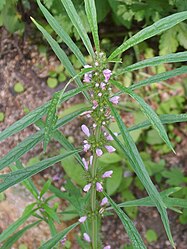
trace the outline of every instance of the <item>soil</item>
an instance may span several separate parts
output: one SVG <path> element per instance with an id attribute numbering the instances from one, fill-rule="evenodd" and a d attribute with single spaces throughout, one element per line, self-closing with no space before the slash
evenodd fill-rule
<path id="1" fill-rule="evenodd" d="M 5 121 L 0 123 L 0 132 L 25 115 L 25 108 L 32 110 L 48 101 L 51 97 L 54 91 L 63 88 L 64 84 L 60 84 L 57 89 L 51 89 L 46 85 L 46 81 L 49 71 L 59 65 L 57 58 L 53 54 L 48 57 L 42 56 L 38 51 L 37 46 L 30 40 L 28 36 L 23 39 L 15 35 L 10 35 L 5 29 L 1 28 L 0 31 L 0 111 L 5 112 Z M 137 218 L 134 222 L 137 228 L 143 237 L 148 249 L 170 249 L 171 247 L 166 237 L 162 223 L 155 208 L 140 207 Z M 6 200 L 0 202 L 0 232 L 21 216 L 25 206 L 32 202 L 33 200 L 27 191 L 19 184 L 5 191 Z M 130 243 L 128 237 L 118 217 L 115 215 L 103 218 L 102 229 L 102 237 L 106 244 L 110 244 L 112 248 L 119 249 L 122 245 Z M 18 249 L 20 244 L 26 244 L 29 249 L 33 249 L 38 248 L 41 241 L 47 240 L 50 236 L 48 228 L 43 222 L 39 226 L 32 229 L 28 232 L 15 244 L 13 248 Z M 173 235 L 175 241 L 178 249 L 187 249 L 187 225 L 180 225 L 177 214 L 172 211 L 168 211 Z M 165 158 L 169 167 L 177 165 L 182 168 L 185 173 L 187 173 L 187 150 L 187 139 L 184 133 L 182 141 L 176 148 L 177 155 L 168 154 Z M 22 131 L 0 143 L 0 157 L 2 157 L 26 137 L 32 134 L 36 131 L 36 127 L 32 125 Z M 79 145 L 81 140 L 78 128 L 82 118 L 78 118 L 63 129 L 64 135 L 75 138 L 75 144 Z M 34 181 L 40 188 L 40 179 L 52 177 L 57 174 L 63 177 L 62 169 L 59 164 L 35 176 Z M 152 228 L 158 233 L 158 241 L 151 244 L 147 244 L 145 237 L 146 230 Z M 22 157 L 22 162 L 26 163 L 29 159 L 42 153 L 42 145 L 40 144 Z M 62 110 L 67 108 L 73 104 L 82 102 L 82 96 L 78 95 L 63 105 Z M 19 94 L 15 93 L 13 87 L 16 82 L 23 82 L 25 89 L 24 93 Z M 52 140 L 49 147 L 59 149 L 60 145 Z M 71 248 L 76 249 L 78 248 L 74 241 L 72 233 L 69 238 L 73 243 Z M 60 230 L 70 224 L 61 223 L 58 228 Z M 56 183 L 56 186 L 61 187 L 63 183 L 63 179 Z M 49 153 L 55 154 L 56 151 L 49 149 Z M 120 196 L 115 196 L 116 201 L 120 201 Z M 7 167 L 3 173 L 8 171 Z M 154 155 L 155 158 L 160 155 Z M 138 193 L 135 193 L 139 199 Z"/>

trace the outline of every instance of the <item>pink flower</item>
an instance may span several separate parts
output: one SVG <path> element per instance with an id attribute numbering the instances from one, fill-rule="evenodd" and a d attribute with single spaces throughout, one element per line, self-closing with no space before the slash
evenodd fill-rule
<path id="1" fill-rule="evenodd" d="M 103 206 L 107 204 L 108 202 L 108 201 L 107 197 L 104 197 L 101 202 L 100 205 L 101 206 Z"/>
<path id="2" fill-rule="evenodd" d="M 81 223 L 84 223 L 86 221 L 87 217 L 88 216 L 82 216 L 82 218 L 81 216 L 79 220 L 77 220 Z"/>
<path id="3" fill-rule="evenodd" d="M 106 138 L 109 142 L 110 141 L 114 140 L 112 136 L 110 134 L 106 136 Z"/>
<path id="4" fill-rule="evenodd" d="M 103 69 L 103 74 L 105 78 L 105 82 L 109 82 L 108 81 L 110 78 L 112 73 L 111 70 L 107 69 L 105 69 L 104 71 Z"/>
<path id="5" fill-rule="evenodd" d="M 91 241 L 90 236 L 86 233 L 84 233 L 83 236 L 84 240 L 90 243 Z"/>
<path id="6" fill-rule="evenodd" d="M 95 100 L 93 100 L 93 105 L 92 109 L 96 109 L 98 106 L 98 102 Z"/>
<path id="7" fill-rule="evenodd" d="M 81 127 L 82 130 L 87 137 L 91 136 L 90 135 L 90 132 L 87 126 L 83 124 Z"/>
<path id="8" fill-rule="evenodd" d="M 98 157 L 102 156 L 103 153 L 101 149 L 97 148 L 96 151 L 96 153 Z"/>
<path id="9" fill-rule="evenodd" d="M 96 182 L 96 189 L 98 192 L 102 192 L 103 190 L 102 184 L 98 182 Z"/>
<path id="10" fill-rule="evenodd" d="M 87 72 L 89 73 L 85 73 L 83 82 L 89 83 L 91 81 L 92 77 L 92 72 Z M 89 65 L 85 65 L 84 68 L 91 68 L 91 66 Z"/>
<path id="11" fill-rule="evenodd" d="M 102 176 L 102 178 L 110 178 L 112 176 L 113 172 L 111 169 L 110 171 L 106 171 Z"/>
<path id="12" fill-rule="evenodd" d="M 103 248 L 104 249 L 111 249 L 111 247 L 112 246 L 108 245 Z"/>
<path id="13" fill-rule="evenodd" d="M 85 185 L 83 189 L 84 192 L 88 192 L 89 191 L 91 187 L 91 183 L 90 183 L 86 185 Z"/>
<path id="14" fill-rule="evenodd" d="M 112 146 L 110 146 L 106 145 L 105 147 L 109 153 L 111 153 L 117 150 Z"/>
<path id="15" fill-rule="evenodd" d="M 62 246 L 64 246 L 67 239 L 66 235 L 65 237 L 62 237 L 64 238 L 60 241 Z"/>
<path id="16" fill-rule="evenodd" d="M 86 152 L 90 149 L 91 145 L 87 143 L 86 145 L 85 143 L 83 147 L 85 148 L 83 150 Z"/>
<path id="17" fill-rule="evenodd" d="M 88 164 L 86 160 L 84 159 L 86 158 L 82 158 L 82 161 L 84 165 L 85 170 L 88 171 Z"/>
<path id="18" fill-rule="evenodd" d="M 108 100 L 111 100 L 109 101 L 116 105 L 118 104 L 120 97 L 118 96 L 114 96 Z"/>
<path id="19" fill-rule="evenodd" d="M 103 82 L 101 82 L 100 85 L 101 89 L 104 90 L 105 90 L 105 88 L 106 84 Z"/>

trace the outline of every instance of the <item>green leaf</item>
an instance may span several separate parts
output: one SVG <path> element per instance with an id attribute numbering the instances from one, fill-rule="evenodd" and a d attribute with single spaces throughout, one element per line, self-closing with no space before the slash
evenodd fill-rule
<path id="1" fill-rule="evenodd" d="M 185 178 L 182 172 L 179 168 L 172 168 L 170 171 L 166 170 L 162 172 L 162 175 L 166 178 L 167 178 L 166 184 L 167 183 L 172 186 L 178 186 L 184 183 L 185 182 Z"/>
<path id="2" fill-rule="evenodd" d="M 160 121 L 161 119 L 162 124 L 170 124 L 180 122 L 186 122 L 187 120 L 187 114 L 183 113 L 185 114 L 165 114 L 159 115 Z M 145 121 L 140 123 L 133 126 L 129 128 L 128 127 L 128 131 L 131 131 L 144 128 L 149 128 L 147 127 L 151 126 L 151 122 L 148 120 Z"/>
<path id="3" fill-rule="evenodd" d="M 76 29 L 84 44 L 87 50 L 92 57 L 93 58 L 95 57 L 94 52 L 89 38 L 86 31 L 78 14 L 71 0 L 61 0 L 62 3 L 71 21 Z"/>
<path id="4" fill-rule="evenodd" d="M 42 33 L 43 35 L 46 39 L 50 45 L 54 52 L 66 69 L 71 76 L 71 77 L 75 77 L 76 76 L 76 72 L 72 64 L 69 59 L 65 53 L 61 48 L 59 45 L 45 29 L 31 17 L 31 19 L 36 26 Z M 80 78 L 75 78 L 75 81 L 79 87 L 83 86 L 82 82 L 81 82 Z M 83 93 L 88 100 L 89 100 L 89 96 L 84 90 Z"/>
<path id="5" fill-rule="evenodd" d="M 100 52 L 99 38 L 98 33 L 97 16 L 95 2 L 95 0 L 84 0 L 85 4 L 85 8 L 88 20 L 92 33 L 94 42 L 96 49 L 96 51 Z"/>
<path id="6" fill-rule="evenodd" d="M 119 162 L 123 159 L 118 155 L 120 154 L 118 154 L 114 152 L 115 153 L 110 154 L 112 153 L 104 153 L 99 159 L 100 162 L 106 164 L 114 164 Z"/>
<path id="7" fill-rule="evenodd" d="M 6 239 L 13 233 L 23 224 L 24 224 L 29 217 L 34 213 L 34 210 L 32 210 L 35 204 L 32 204 L 28 206 L 27 207 L 21 217 L 13 223 L 5 230 L 0 234 L 0 242 L 4 241 Z"/>
<path id="8" fill-rule="evenodd" d="M 116 120 L 122 135 L 124 141 L 125 147 L 124 146 L 114 134 L 109 130 L 110 134 L 112 135 L 118 146 L 119 146 L 126 156 L 131 166 L 140 180 L 144 186 L 147 192 L 150 196 L 153 201 L 159 212 L 167 234 L 170 241 L 174 248 L 174 241 L 173 241 L 169 225 L 169 222 L 166 210 L 166 207 L 159 193 L 154 185 L 151 180 L 148 173 L 147 172 L 145 166 L 133 140 L 128 131 L 120 116 L 114 108 L 110 102 L 108 102 L 109 105 Z"/>
<path id="9" fill-rule="evenodd" d="M 168 54 L 163 56 L 159 56 L 151 58 L 138 62 L 127 67 L 121 70 L 117 71 L 116 75 L 120 75 L 124 73 L 140 69 L 142 68 L 155 66 L 164 63 L 173 63 L 187 61 L 187 52 L 180 52 L 178 53 Z"/>
<path id="10" fill-rule="evenodd" d="M 111 205 L 122 222 L 123 225 L 126 230 L 131 241 L 134 249 L 146 249 L 146 248 L 142 239 L 140 235 L 135 227 L 133 223 L 129 218 L 117 205 L 110 197 L 108 194 L 104 193 L 104 194 L 108 199 L 108 200 Z"/>
<path id="11" fill-rule="evenodd" d="M 162 34 L 160 39 L 159 42 L 159 48 L 160 52 L 159 53 L 160 55 L 164 55 L 170 53 L 176 52 L 177 50 L 178 44 L 179 46 L 177 39 L 176 40 L 177 34 L 177 30 L 178 30 L 177 26 L 175 27 L 171 28 L 173 29 L 168 30 Z"/>
<path id="12" fill-rule="evenodd" d="M 7 240 L 2 246 L 1 249 L 11 249 L 14 243 L 20 239 L 26 231 L 31 229 L 33 227 L 39 224 L 42 221 L 37 221 L 33 223 L 26 226 L 22 229 L 18 231 L 18 232 L 14 234 L 9 238 Z"/>
<path id="13" fill-rule="evenodd" d="M 49 217 L 60 224 L 60 220 L 54 209 L 50 207 L 46 204 L 44 204 L 46 203 L 42 204 L 42 209 L 43 207 L 45 211 L 49 216 Z"/>
<path id="14" fill-rule="evenodd" d="M 152 229 L 148 229 L 146 232 L 145 236 L 148 242 L 151 243 L 157 241 L 158 237 L 157 233 Z"/>
<path id="15" fill-rule="evenodd" d="M 54 164 L 60 161 L 64 158 L 74 154 L 78 152 L 77 150 L 75 151 L 71 151 L 62 155 L 60 155 L 47 159 L 46 159 L 27 168 L 6 174 L 0 175 L 0 182 L 1 180 L 0 188 L 0 192 L 1 192 L 18 183 L 40 172 Z"/>
<path id="16" fill-rule="evenodd" d="M 50 227 L 51 236 L 55 236 L 57 233 L 57 231 L 52 219 L 48 219 L 47 224 L 48 222 L 49 229 Z"/>
<path id="17" fill-rule="evenodd" d="M 149 26 L 138 32 L 138 33 L 131 37 L 126 41 L 119 47 L 109 56 L 108 60 L 112 60 L 112 59 L 117 57 L 117 55 L 118 55 L 125 51 L 129 48 L 145 40 L 161 33 L 162 32 L 171 28 L 177 24 L 187 19 L 187 11 L 182 11 L 184 12 L 177 13 L 161 19 L 150 26 Z"/>
<path id="18" fill-rule="evenodd" d="M 45 243 L 40 247 L 38 248 L 41 249 L 50 249 L 52 248 L 61 240 L 72 230 L 79 224 L 81 223 L 78 222 L 76 223 L 75 223 L 62 231 L 58 233 Z"/>
<path id="19" fill-rule="evenodd" d="M 134 90 L 140 88 L 140 87 L 150 85 L 150 84 L 162 81 L 164 81 L 173 77 L 183 74 L 187 73 L 187 66 L 182 66 L 182 67 L 166 72 L 162 73 L 152 76 L 145 80 L 143 80 L 137 83 L 130 86 L 129 88 L 132 90 Z"/>
<path id="20" fill-rule="evenodd" d="M 29 136 L 15 147 L 7 153 L 4 157 L 0 159 L 0 169 L 2 169 L 9 165 L 13 162 L 18 160 L 20 157 L 26 153 L 31 149 L 37 144 L 42 141 L 44 132 L 44 124 L 40 122 L 40 125 L 39 123 L 36 125 L 43 129 L 39 131 L 33 135 Z M 55 128 L 56 129 L 57 129 L 62 126 L 63 126 L 78 116 L 83 112 L 87 110 L 87 108 L 82 108 L 77 111 L 74 112 L 67 115 L 61 119 L 58 120 L 56 125 Z M 60 140 L 60 137 L 58 137 L 59 133 L 58 131 L 53 134 L 52 135 L 52 136 L 57 138 L 57 140 Z M 73 150 L 74 149 L 73 145 L 72 147 L 71 145 L 71 150 L 73 146 Z M 66 148 L 70 148 L 70 145 L 69 147 Z"/>
<path id="21" fill-rule="evenodd" d="M 70 37 L 65 31 L 63 28 L 57 21 L 50 13 L 40 1 L 41 0 L 37 0 L 37 2 L 43 14 L 50 25 L 53 29 L 60 37 L 71 50 L 75 55 L 81 63 L 83 67 L 86 63 L 84 57 L 79 49 Z"/>
<path id="22" fill-rule="evenodd" d="M 164 127 L 159 118 L 152 108 L 139 96 L 129 89 L 123 86 L 117 82 L 113 80 L 112 79 L 112 84 L 113 84 L 122 91 L 129 94 L 129 95 L 139 103 L 143 112 L 147 117 L 150 121 L 153 127 L 156 129 L 160 136 L 165 142 L 172 151 L 175 152 L 168 137 Z"/>
<path id="23" fill-rule="evenodd" d="M 51 180 L 47 180 L 49 181 L 46 181 L 40 192 L 40 198 L 48 191 L 51 185 Z"/>
<path id="24" fill-rule="evenodd" d="M 29 113 L 19 120 L 4 130 L 0 133 L 0 141 L 1 141 L 18 132 L 22 130 L 28 126 L 34 123 L 47 113 L 49 105 L 50 105 L 50 101 L 45 104 L 37 108 L 33 111 Z M 74 96 L 83 91 L 89 87 L 89 85 L 85 85 L 85 86 L 75 89 L 69 91 L 65 93 L 64 93 L 63 97 L 59 100 L 59 103 L 62 103 Z"/>

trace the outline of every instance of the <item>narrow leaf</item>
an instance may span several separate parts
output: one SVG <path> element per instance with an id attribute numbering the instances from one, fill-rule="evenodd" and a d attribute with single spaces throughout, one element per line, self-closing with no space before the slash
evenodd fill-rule
<path id="1" fill-rule="evenodd" d="M 92 57 L 93 59 L 94 55 L 94 52 L 89 38 L 86 31 L 78 14 L 71 0 L 61 0 L 62 3 L 70 19 L 77 31 L 85 46 L 87 50 Z"/>
<path id="2" fill-rule="evenodd" d="M 137 83 L 130 86 L 129 88 L 132 90 L 134 90 L 140 88 L 144 86 L 150 85 L 150 84 L 158 82 L 159 83 L 160 81 L 164 81 L 173 77 L 183 74 L 187 73 L 187 66 L 182 66 L 182 67 L 169 71 L 165 72 L 152 76 L 145 80 L 143 80 Z"/>
<path id="3" fill-rule="evenodd" d="M 136 34 L 127 40 L 119 47 L 109 56 L 108 60 L 111 60 L 131 47 L 145 40 L 161 33 L 162 32 L 171 28 L 177 24 L 187 19 L 187 11 L 183 11 L 169 16 L 161 19 L 150 26 L 147 27 L 140 31 Z"/>
<path id="4" fill-rule="evenodd" d="M 62 39 L 65 43 L 71 50 L 75 55 L 82 65 L 83 67 L 86 63 L 83 55 L 79 49 L 70 37 L 65 31 L 63 28 L 57 21 L 50 13 L 41 2 L 40 0 L 37 0 L 38 6 L 39 4 L 40 9 L 48 22 L 53 29 Z"/>
<path id="5" fill-rule="evenodd" d="M 164 63 L 173 63 L 187 61 L 187 52 L 180 52 L 178 53 L 168 54 L 163 56 L 159 56 L 151 58 L 138 62 L 116 72 L 116 75 L 120 75 L 124 73 L 136 70 L 147 67 L 155 66 Z"/>
<path id="6" fill-rule="evenodd" d="M 76 73 L 74 68 L 72 64 L 69 59 L 65 53 L 61 48 L 59 45 L 45 29 L 38 23 L 32 18 L 31 19 L 36 26 L 42 33 L 45 38 L 48 42 L 56 55 L 64 66 L 71 76 L 72 77 L 76 76 Z M 76 78 L 75 81 L 79 87 L 83 86 L 83 85 L 80 79 L 78 78 Z M 88 100 L 89 100 L 89 96 L 84 90 L 83 93 L 87 99 Z"/>
<path id="7" fill-rule="evenodd" d="M 119 208 L 117 204 L 112 200 L 108 194 L 104 193 L 104 194 L 107 198 L 109 202 L 118 216 L 122 222 L 123 225 L 126 230 L 131 241 L 134 249 L 146 249 L 146 246 L 145 246 L 143 241 L 141 237 L 133 223 L 129 218 L 123 211 L 123 210 Z"/>
<path id="8" fill-rule="evenodd" d="M 119 89 L 124 92 L 127 93 L 140 104 L 141 108 L 143 112 L 147 117 L 153 126 L 158 132 L 160 136 L 165 142 L 171 150 L 175 153 L 175 152 L 168 137 L 164 127 L 162 123 L 157 115 L 154 111 L 141 97 L 136 94 L 130 89 L 123 86 L 119 83 L 113 80 L 111 82 Z"/>
<path id="9" fill-rule="evenodd" d="M 43 186 L 40 192 L 40 198 L 47 192 L 50 187 L 51 183 L 51 180 L 47 180 Z"/>
<path id="10" fill-rule="evenodd" d="M 41 249 L 50 249 L 52 248 L 61 240 L 72 230 L 80 223 L 78 222 L 76 223 L 75 223 L 62 231 L 58 233 L 53 237 L 45 243 L 40 247 L 38 248 Z"/>
<path id="11" fill-rule="evenodd" d="M 1 192 L 18 183 L 40 172 L 54 164 L 60 161 L 64 158 L 74 154 L 78 152 L 77 150 L 75 151 L 73 151 L 47 159 L 44 160 L 27 168 L 6 174 L 0 175 L 0 181 L 2 181 L 0 185 L 0 192 Z"/>
<path id="12" fill-rule="evenodd" d="M 16 133 L 17 133 L 25 128 L 30 125 L 34 123 L 38 120 L 43 116 L 47 114 L 47 111 L 50 104 L 50 101 L 45 104 L 37 108 L 33 111 L 29 113 L 19 120 L 4 130 L 0 133 L 0 141 L 1 141 Z M 65 93 L 64 92 L 63 98 L 61 98 L 59 102 L 62 103 L 74 96 L 81 92 L 90 87 L 89 85 L 86 85 L 79 88 L 71 90 Z"/>
<path id="13" fill-rule="evenodd" d="M 99 38 L 98 33 L 97 16 L 95 2 L 95 0 L 84 0 L 85 4 L 85 8 L 87 16 L 92 33 L 94 42 L 96 49 L 96 51 L 100 52 Z"/>
<path id="14" fill-rule="evenodd" d="M 124 146 L 114 134 L 108 129 L 110 133 L 113 137 L 117 144 L 121 149 L 124 153 L 128 160 L 131 166 L 140 180 L 144 186 L 147 192 L 155 204 L 159 212 L 167 234 L 170 241 L 174 248 L 174 243 L 172 237 L 170 229 L 169 222 L 166 210 L 166 207 L 162 200 L 161 196 L 152 182 L 147 171 L 140 155 L 133 140 L 128 131 L 120 116 L 110 102 L 109 101 L 109 105 L 115 118 L 122 135 L 125 144 L 125 148 Z"/>

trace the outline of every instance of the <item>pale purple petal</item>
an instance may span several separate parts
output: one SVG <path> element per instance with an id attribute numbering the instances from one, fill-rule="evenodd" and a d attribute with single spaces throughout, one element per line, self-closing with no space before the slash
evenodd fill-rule
<path id="1" fill-rule="evenodd" d="M 81 127 L 81 128 L 85 135 L 89 137 L 90 136 L 90 132 L 88 127 L 87 126 L 83 124 Z"/>
<path id="2" fill-rule="evenodd" d="M 96 151 L 96 153 L 98 157 L 102 156 L 103 152 L 101 149 L 97 148 Z"/>
<path id="3" fill-rule="evenodd" d="M 60 241 L 62 246 L 64 246 L 67 239 L 66 235 L 65 237 L 62 237 L 64 238 Z"/>
<path id="4" fill-rule="evenodd" d="M 84 159 L 86 158 L 82 158 L 82 161 L 84 165 L 85 170 L 88 171 L 88 164 L 86 160 Z"/>
<path id="5" fill-rule="evenodd" d="M 101 82 L 100 85 L 101 89 L 104 90 L 105 90 L 105 88 L 106 84 L 103 82 Z"/>
<path id="6" fill-rule="evenodd" d="M 105 69 L 104 71 L 103 69 L 103 74 L 105 78 L 105 82 L 109 82 L 108 81 L 110 78 L 112 73 L 111 70 L 107 69 Z"/>
<path id="7" fill-rule="evenodd" d="M 110 141 L 114 140 L 112 136 L 110 134 L 106 136 L 106 138 L 109 142 Z"/>
<path id="8" fill-rule="evenodd" d="M 110 178 L 112 176 L 113 172 L 111 169 L 110 171 L 106 171 L 102 176 L 102 178 Z"/>
<path id="9" fill-rule="evenodd" d="M 90 167 L 92 165 L 93 161 L 93 155 L 91 155 L 90 158 Z"/>
<path id="10" fill-rule="evenodd" d="M 104 205 L 108 204 L 108 200 L 107 197 L 104 197 L 101 202 L 100 205 L 100 206 L 104 206 Z"/>
<path id="11" fill-rule="evenodd" d="M 112 246 L 108 245 L 103 248 L 104 249 L 111 249 L 111 247 Z"/>
<path id="12" fill-rule="evenodd" d="M 96 182 L 96 189 L 98 192 L 102 192 L 103 190 L 102 184 L 98 182 Z"/>
<path id="13" fill-rule="evenodd" d="M 54 175 L 52 179 L 54 180 L 52 181 L 59 181 L 60 180 L 60 176 L 57 174 L 55 175 Z"/>
<path id="14" fill-rule="evenodd" d="M 84 240 L 90 243 L 91 241 L 90 236 L 86 233 L 84 233 L 83 236 Z"/>
<path id="15" fill-rule="evenodd" d="M 96 109 L 98 105 L 98 102 L 95 100 L 93 100 L 93 107 L 91 108 Z"/>
<path id="16" fill-rule="evenodd" d="M 79 220 L 77 220 L 81 223 L 84 223 L 86 221 L 87 217 L 88 216 L 82 216 L 82 218 L 81 216 Z"/>
<path id="17" fill-rule="evenodd" d="M 120 97 L 119 96 L 115 96 L 109 99 L 111 101 L 109 102 L 113 102 L 112 103 L 117 105 L 119 101 Z"/>
<path id="18" fill-rule="evenodd" d="M 110 146 L 106 145 L 105 147 L 109 153 L 111 153 L 117 150 L 112 146 Z"/>
<path id="19" fill-rule="evenodd" d="M 92 76 L 93 75 L 89 73 L 85 73 L 84 77 L 83 82 L 88 83 L 91 81 Z"/>
<path id="20" fill-rule="evenodd" d="M 89 191 L 91 187 L 91 183 L 90 183 L 86 185 L 85 185 L 83 189 L 84 192 L 88 192 Z"/>
<path id="21" fill-rule="evenodd" d="M 83 148 L 84 146 L 84 152 L 86 152 L 90 149 L 91 145 L 89 144 L 84 144 Z"/>

